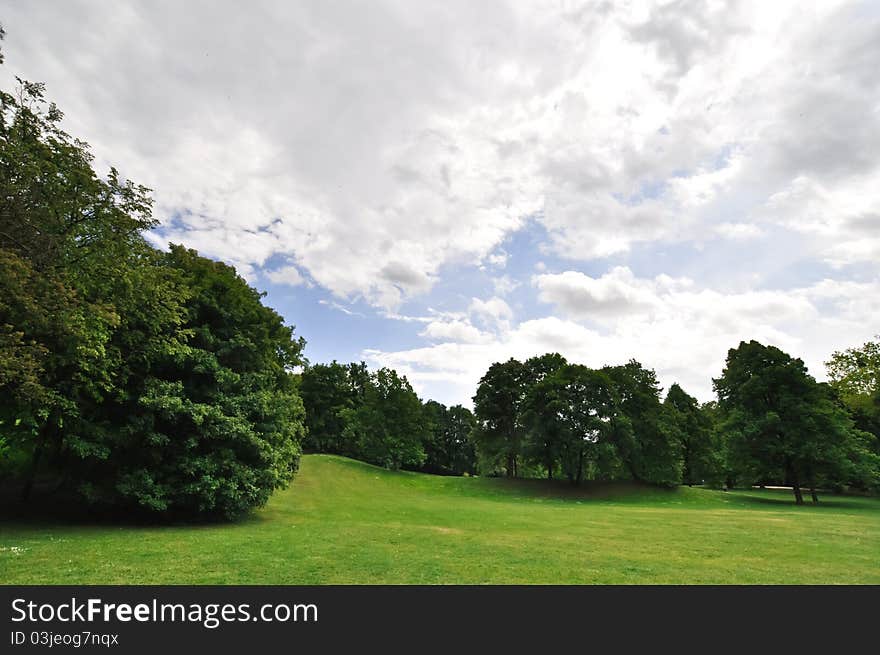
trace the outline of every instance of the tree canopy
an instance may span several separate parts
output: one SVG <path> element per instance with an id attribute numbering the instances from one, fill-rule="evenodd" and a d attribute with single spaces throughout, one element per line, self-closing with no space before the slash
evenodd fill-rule
<path id="1" fill-rule="evenodd" d="M 22 481 L 22 496 L 29 497 L 35 485 L 71 493 L 89 504 L 187 516 L 236 516 L 265 502 L 273 490 L 290 482 L 298 464 L 303 414 L 292 369 L 301 363 L 303 342 L 232 268 L 175 245 L 166 253 L 149 246 L 143 233 L 154 226 L 150 190 L 122 178 L 114 168 L 103 178 L 94 171 L 88 146 L 60 129 L 61 112 L 44 98 L 44 85 L 20 80 L 17 92 L 0 94 L 0 472 Z"/>
<path id="2" fill-rule="evenodd" d="M 825 482 L 852 477 L 852 466 L 862 463 L 863 452 L 851 420 L 843 408 L 834 402 L 827 386 L 818 383 L 808 373 L 802 360 L 793 358 L 777 348 L 750 341 L 730 350 L 721 377 L 714 381 L 721 408 L 725 413 L 724 426 L 729 435 L 732 456 L 740 469 L 750 474 L 753 480 L 780 479 L 791 485 L 797 504 L 803 503 L 802 488 L 807 485 L 812 489 Z"/>
<path id="3" fill-rule="evenodd" d="M 869 441 L 874 452 L 880 455 L 880 340 L 868 342 L 859 347 L 833 353 L 830 360 L 826 364 L 832 388 L 836 391 L 841 401 L 850 411 L 857 427 L 861 430 L 872 435 Z"/>
<path id="4" fill-rule="evenodd" d="M 473 400 L 478 424 L 474 435 L 479 450 L 489 466 L 501 466 L 508 477 L 516 477 L 520 457 L 522 453 L 524 432 L 521 411 L 526 388 L 526 370 L 522 363 L 513 358 L 505 362 L 492 364 L 481 380 Z"/>

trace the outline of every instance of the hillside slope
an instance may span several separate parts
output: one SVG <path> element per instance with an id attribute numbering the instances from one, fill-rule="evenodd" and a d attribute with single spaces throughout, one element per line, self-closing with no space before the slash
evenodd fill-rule
<path id="1" fill-rule="evenodd" d="M 388 471 L 336 456 L 306 455 L 293 487 L 275 494 L 267 507 L 239 524 L 188 526 L 86 525 L 36 519 L 0 522 L 0 579 L 4 583 L 223 583 L 232 584 L 425 583 L 880 583 L 880 499 L 826 497 L 819 506 L 794 507 L 787 492 L 728 492 L 682 488 L 671 492 L 625 484 L 574 490 L 564 484 L 479 478 L 452 478 Z"/>

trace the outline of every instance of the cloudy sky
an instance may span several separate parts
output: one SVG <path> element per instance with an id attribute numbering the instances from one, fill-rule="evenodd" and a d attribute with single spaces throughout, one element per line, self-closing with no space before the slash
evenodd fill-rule
<path id="1" fill-rule="evenodd" d="M 2 82 L 9 89 L 13 75 L 47 83 L 48 94 L 66 113 L 66 129 L 90 142 L 101 170 L 114 163 L 124 175 L 153 188 L 160 227 L 150 236 L 158 246 L 177 241 L 233 264 L 308 341 L 306 355 L 312 362 L 361 359 L 405 372 L 423 397 L 469 404 L 478 379 L 492 361 L 554 351 L 587 365 L 623 362 L 632 357 L 656 369 L 665 387 L 675 381 L 706 401 L 729 348 L 752 337 L 803 358 L 818 378 L 831 351 L 862 343 L 880 331 L 880 2 L 454 2 L 98 2 L 0 0 L 0 18 L 7 32 Z"/>

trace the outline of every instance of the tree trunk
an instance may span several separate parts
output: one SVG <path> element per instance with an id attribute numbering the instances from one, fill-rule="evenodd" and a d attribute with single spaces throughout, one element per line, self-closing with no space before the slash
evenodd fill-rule
<path id="1" fill-rule="evenodd" d="M 803 505 L 804 503 L 800 484 L 799 475 L 789 458 L 786 458 L 785 468 L 786 474 L 786 478 L 791 485 L 796 502 L 797 505 Z"/>
<path id="2" fill-rule="evenodd" d="M 40 444 L 35 447 L 30 470 L 25 480 L 21 494 L 21 500 L 26 503 L 29 502 L 31 495 L 35 479 L 43 451 L 42 444 Z"/>
<path id="3" fill-rule="evenodd" d="M 798 505 L 803 505 L 804 503 L 801 488 L 798 482 L 793 482 L 792 486 L 797 506 Z"/>
<path id="4" fill-rule="evenodd" d="M 819 501 L 817 494 L 814 487 L 811 487 L 810 490 L 813 504 L 817 504 Z"/>
<path id="5" fill-rule="evenodd" d="M 693 483 L 692 468 L 690 463 L 691 457 L 689 440 L 684 441 L 684 450 L 683 459 L 684 465 L 683 478 L 688 486 L 692 487 Z"/>
<path id="6" fill-rule="evenodd" d="M 548 462 L 547 468 L 548 470 L 548 480 L 553 480 L 553 467 L 552 462 Z"/>

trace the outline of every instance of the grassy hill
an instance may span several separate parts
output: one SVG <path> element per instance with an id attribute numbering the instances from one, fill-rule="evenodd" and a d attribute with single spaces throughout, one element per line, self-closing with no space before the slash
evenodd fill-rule
<path id="1" fill-rule="evenodd" d="M 419 583 L 880 583 L 880 499 L 826 496 L 818 506 L 794 507 L 789 493 L 778 491 L 720 491 L 684 488 L 666 491 L 632 485 L 606 485 L 577 490 L 562 484 L 482 478 L 451 478 L 387 471 L 340 457 L 314 455 L 305 457 L 293 487 L 274 496 L 268 506 L 243 522 L 230 525 L 154 526 L 89 523 L 41 519 L 0 519 L 0 582 L 7 584 L 121 583 L 236 584 Z"/>

